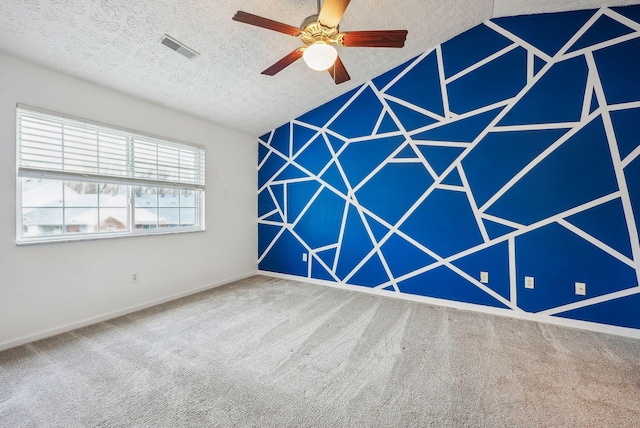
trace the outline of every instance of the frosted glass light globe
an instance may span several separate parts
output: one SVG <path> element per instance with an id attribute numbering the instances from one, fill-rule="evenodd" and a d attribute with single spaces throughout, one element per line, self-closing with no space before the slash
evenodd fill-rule
<path id="1" fill-rule="evenodd" d="M 337 51 L 333 46 L 329 45 L 322 41 L 318 41 L 304 49 L 303 58 L 306 64 L 312 69 L 318 71 L 322 71 L 326 70 L 333 65 L 337 57 Z"/>

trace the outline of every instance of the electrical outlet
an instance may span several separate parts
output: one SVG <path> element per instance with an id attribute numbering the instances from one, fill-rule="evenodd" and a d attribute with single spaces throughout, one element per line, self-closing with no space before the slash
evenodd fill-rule
<path id="1" fill-rule="evenodd" d="M 133 273 L 131 277 L 131 283 L 137 283 L 139 279 L 138 273 L 136 272 L 137 273 Z"/>
<path id="2" fill-rule="evenodd" d="M 534 277 L 526 276 L 525 277 L 525 288 L 530 289 L 534 289 Z"/>
<path id="3" fill-rule="evenodd" d="M 585 296 L 586 294 L 586 283 L 580 282 L 575 282 L 575 294 L 578 295 Z"/>
<path id="4" fill-rule="evenodd" d="M 302 261 L 304 262 L 308 261 L 308 255 L 306 252 L 302 254 Z"/>
<path id="5" fill-rule="evenodd" d="M 481 271 L 480 274 L 480 282 L 485 284 L 489 283 L 489 273 L 487 272 Z"/>

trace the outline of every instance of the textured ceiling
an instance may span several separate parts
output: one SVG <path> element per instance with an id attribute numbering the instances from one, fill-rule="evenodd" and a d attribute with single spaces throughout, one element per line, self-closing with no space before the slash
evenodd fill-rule
<path id="1" fill-rule="evenodd" d="M 638 4 L 640 0 L 603 1 L 599 0 L 402 0 L 352 0 L 340 24 L 341 31 L 389 29 L 405 29 L 409 31 L 405 49 L 340 48 L 339 52 L 352 80 L 339 86 L 334 85 L 328 73 L 311 71 L 300 60 L 272 78 L 259 73 L 302 43 L 291 36 L 231 21 L 235 11 L 241 10 L 296 26 L 307 16 L 315 13 L 316 0 L 1 0 L 0 5 L 0 50 L 11 55 L 217 123 L 247 132 L 257 136 L 331 99 L 428 49 L 492 17 L 531 13 L 592 8 L 607 5 Z M 158 42 L 167 33 L 202 54 L 195 59 L 188 60 Z"/>

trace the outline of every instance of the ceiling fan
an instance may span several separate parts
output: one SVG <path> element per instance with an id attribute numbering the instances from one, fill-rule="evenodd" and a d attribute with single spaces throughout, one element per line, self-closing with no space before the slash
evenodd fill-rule
<path id="1" fill-rule="evenodd" d="M 299 28 L 245 12 L 239 11 L 234 15 L 233 20 L 287 34 L 295 37 L 299 37 L 306 46 L 301 46 L 262 72 L 262 74 L 273 76 L 294 62 L 302 57 L 308 66 L 315 70 L 322 71 L 327 70 L 336 84 L 348 81 L 350 77 L 338 55 L 336 50 L 332 45 L 348 47 L 377 47 L 402 48 L 406 39 L 407 30 L 358 31 L 348 32 L 339 32 L 338 24 L 351 0 L 325 0 L 321 7 L 320 0 L 317 0 L 318 8 L 318 13 L 305 18 Z"/>

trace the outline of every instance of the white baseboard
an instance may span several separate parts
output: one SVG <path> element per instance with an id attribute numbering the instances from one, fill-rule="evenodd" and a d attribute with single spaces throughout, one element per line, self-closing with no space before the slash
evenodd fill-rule
<path id="1" fill-rule="evenodd" d="M 97 316 L 74 322 L 36 333 L 0 343 L 0 351 L 8 349 L 42 339 L 108 320 L 115 318 L 171 301 L 224 285 L 256 275 L 258 271 L 253 271 L 235 277 L 229 278 L 189 290 L 163 297 L 115 311 L 102 314 Z"/>
<path id="2" fill-rule="evenodd" d="M 525 312 L 460 302 L 395 292 L 354 285 L 350 285 L 328 281 L 258 270 L 257 274 L 261 275 L 342 289 L 350 291 L 362 292 L 382 296 L 420 302 L 440 306 L 520 319 L 578 329 L 627 337 L 636 339 L 640 339 L 640 330 L 636 329 L 596 323 Z"/>

